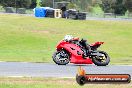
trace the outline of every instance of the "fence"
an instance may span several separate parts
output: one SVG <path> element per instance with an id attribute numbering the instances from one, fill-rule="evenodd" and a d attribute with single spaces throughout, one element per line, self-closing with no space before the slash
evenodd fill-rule
<path id="1" fill-rule="evenodd" d="M 95 13 L 87 12 L 87 17 L 91 17 L 104 18 L 129 18 L 127 19 L 131 18 L 130 19 L 132 18 L 132 13 L 126 12 L 126 14 L 124 15 L 114 15 L 111 13 Z M 1 5 L 0 7 L 0 13 L 12 13 L 16 14 L 14 13 L 21 14 L 32 14 L 33 15 L 34 14 L 33 9 L 17 8 L 9 7 L 3 8 Z"/>
<path id="2" fill-rule="evenodd" d="M 33 9 L 18 8 L 8 7 L 2 8 L 4 7 L 0 6 L 0 13 L 12 13 L 25 14 L 33 14 L 33 12 L 34 14 Z"/>

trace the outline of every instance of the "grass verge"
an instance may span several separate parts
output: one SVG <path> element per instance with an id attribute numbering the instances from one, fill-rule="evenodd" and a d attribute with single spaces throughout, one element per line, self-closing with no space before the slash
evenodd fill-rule
<path id="1" fill-rule="evenodd" d="M 25 16 L 12 14 L 0 14 L 0 61 L 16 61 L 37 62 L 52 62 L 52 61 L 51 57 L 53 52 L 55 51 L 55 47 L 59 40 L 60 41 L 67 34 L 69 34 L 83 38 L 87 39 L 89 43 L 92 43 L 98 41 L 103 41 L 106 43 L 99 49 L 106 51 L 110 55 L 111 59 L 111 63 L 114 64 L 118 63 L 119 64 L 131 64 L 132 62 L 132 52 L 131 54 L 132 48 L 132 22 L 128 21 L 88 21 L 90 20 L 85 21 L 69 20 L 63 19 L 37 18 L 29 16 Z"/>
<path id="2" fill-rule="evenodd" d="M 130 88 L 132 87 L 132 83 L 128 84 L 87 84 L 83 86 L 78 85 L 75 80 L 76 79 L 72 79 L 56 78 L 0 78 L 0 88 Z"/>

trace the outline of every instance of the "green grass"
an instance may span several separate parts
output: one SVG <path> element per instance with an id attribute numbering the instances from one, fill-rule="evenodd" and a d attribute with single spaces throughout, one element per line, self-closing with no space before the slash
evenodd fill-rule
<path id="1" fill-rule="evenodd" d="M 100 6 L 97 5 L 97 6 L 92 7 L 92 11 L 89 15 L 89 16 L 102 18 L 103 16 L 104 18 L 104 13 L 102 9 L 101 10 Z"/>
<path id="2" fill-rule="evenodd" d="M 56 45 L 66 34 L 70 34 L 78 37 L 87 39 L 89 43 L 92 43 L 98 41 L 104 41 L 105 43 L 100 49 L 105 51 L 108 52 L 111 58 L 111 63 L 114 64 L 131 64 L 132 62 L 132 52 L 131 54 L 132 48 L 132 22 L 128 21 L 84 21 L 70 20 L 62 19 L 42 18 L 37 18 L 29 16 L 13 15 L 9 15 L 1 14 L 0 17 L 0 61 L 17 61 L 38 62 L 52 62 L 52 57 L 51 59 L 52 54 L 55 50 Z"/>
<path id="3" fill-rule="evenodd" d="M 3 78 L 1 79 L 0 80 L 0 88 L 130 88 L 132 87 L 132 83 L 128 84 L 86 84 L 83 86 L 78 85 L 75 80 L 76 79 L 64 79 L 60 78 L 62 79 L 58 78 L 59 79 L 51 78 L 36 78 L 38 79 L 34 78 Z"/>

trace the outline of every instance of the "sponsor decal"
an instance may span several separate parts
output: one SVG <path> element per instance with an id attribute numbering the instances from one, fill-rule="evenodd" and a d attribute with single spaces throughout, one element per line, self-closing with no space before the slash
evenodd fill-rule
<path id="1" fill-rule="evenodd" d="M 86 74 L 84 69 L 81 67 L 79 67 L 78 72 L 78 74 L 76 76 L 76 80 L 79 85 L 84 85 L 86 83 L 130 83 L 131 79 L 131 76 L 128 74 Z"/>

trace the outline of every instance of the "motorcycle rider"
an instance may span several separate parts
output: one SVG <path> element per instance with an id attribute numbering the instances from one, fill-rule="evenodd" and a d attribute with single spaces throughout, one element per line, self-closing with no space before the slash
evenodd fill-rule
<path id="1" fill-rule="evenodd" d="M 66 35 L 64 39 L 67 41 L 74 40 L 78 40 L 79 45 L 81 46 L 82 50 L 84 53 L 84 57 L 85 57 L 89 56 L 87 55 L 90 54 L 91 49 L 89 44 L 86 42 L 88 41 L 83 39 L 79 40 L 79 38 L 75 37 L 74 37 L 71 35 Z"/>
<path id="2" fill-rule="evenodd" d="M 82 40 L 78 42 L 84 47 L 82 47 L 84 54 L 85 57 L 89 56 L 87 55 L 90 54 L 91 48 L 89 44 L 88 45 L 87 40 L 82 39 Z"/>

